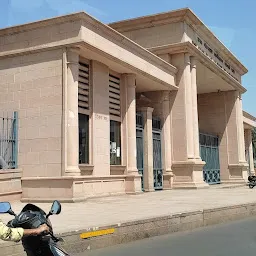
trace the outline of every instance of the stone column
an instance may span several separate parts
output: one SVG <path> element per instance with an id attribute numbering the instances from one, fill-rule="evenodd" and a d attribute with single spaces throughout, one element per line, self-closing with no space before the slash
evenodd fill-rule
<path id="1" fill-rule="evenodd" d="M 141 110 L 143 114 L 144 122 L 144 167 L 143 171 L 144 183 L 144 191 L 147 192 L 154 191 L 154 185 L 153 164 L 153 145 L 152 124 L 152 116 L 153 108 L 147 107 L 141 108 Z"/>
<path id="2" fill-rule="evenodd" d="M 127 172 L 130 174 L 138 174 L 136 156 L 137 158 L 136 147 L 136 76 L 133 74 L 126 74 L 125 76 L 125 80 L 127 91 L 127 123 L 128 127 L 127 131 L 128 147 L 128 157 Z"/>
<path id="3" fill-rule="evenodd" d="M 227 127 L 226 125 L 227 137 L 228 166 L 229 172 L 228 179 L 221 182 L 232 183 L 243 183 L 247 180 L 248 172 L 248 163 L 246 162 L 245 155 L 244 127 L 243 126 L 243 113 L 242 108 L 241 97 L 240 92 L 236 91 L 225 92 L 225 109 L 226 119 Z"/>
<path id="4" fill-rule="evenodd" d="M 77 176 L 81 174 L 78 164 L 79 164 L 79 144 L 78 121 L 78 75 L 79 53 L 79 48 L 69 48 L 67 54 L 67 92 L 66 90 L 67 108 L 66 112 L 67 114 L 67 125 L 66 129 L 67 135 L 67 168 L 65 174 L 71 176 Z"/>
<path id="5" fill-rule="evenodd" d="M 137 167 L 137 157 L 136 134 L 136 76 L 133 74 L 123 74 L 122 79 L 124 83 L 125 91 L 125 107 L 126 113 L 124 113 L 125 117 L 123 124 L 125 126 L 126 136 L 125 134 L 126 141 L 125 145 L 127 145 L 127 168 L 126 189 L 126 193 L 138 193 L 142 192 L 141 183 L 141 175 L 139 175 Z"/>
<path id="6" fill-rule="evenodd" d="M 171 166 L 172 166 L 172 157 L 171 136 L 171 119 L 170 114 L 171 116 L 170 95 L 170 91 L 163 91 L 162 94 L 162 125 L 163 123 L 162 130 L 162 142 L 163 140 L 162 147 L 162 152 L 163 164 L 164 174 L 163 172 L 164 180 L 164 189 L 172 189 L 173 174 Z"/>
<path id="7" fill-rule="evenodd" d="M 109 106 L 109 68 L 104 64 L 97 61 L 92 61 L 91 64 L 92 73 L 91 77 L 92 83 L 92 88 L 91 93 L 92 97 L 93 113 L 91 118 L 92 142 L 92 156 L 94 168 L 93 174 L 96 176 L 110 176 L 110 129 Z"/>
<path id="8" fill-rule="evenodd" d="M 196 87 L 195 64 L 191 71 L 190 54 L 188 53 L 180 53 L 171 55 L 171 63 L 178 68 L 178 72 L 176 76 L 176 82 L 179 89 L 176 91 L 171 93 L 172 102 L 171 119 L 171 124 L 172 130 L 171 134 L 173 151 L 172 158 L 172 170 L 174 175 L 173 180 L 173 188 L 202 188 L 210 186 L 203 181 L 203 166 L 206 164 L 200 158 L 196 159 L 196 155 L 194 143 L 195 138 L 198 133 L 195 126 L 198 125 L 198 121 L 193 119 L 197 110 Z M 192 58 L 193 63 L 194 65 L 194 60 Z M 193 79 L 191 73 L 193 73 Z M 196 138 L 198 144 L 198 137 L 197 139 Z"/>
<path id="9" fill-rule="evenodd" d="M 238 143 L 239 157 L 239 161 L 240 163 L 244 163 L 246 162 L 245 157 L 245 146 L 244 135 L 243 118 L 242 100 L 242 97 L 240 93 L 238 91 L 237 93 L 237 109 L 236 107 L 237 113 L 237 117 L 238 135 Z"/>
<path id="10" fill-rule="evenodd" d="M 248 149 L 247 148 L 248 152 L 248 154 L 249 160 L 248 158 L 249 164 L 249 166 L 251 175 L 255 175 L 254 164 L 253 152 L 252 137 L 252 131 L 251 129 L 247 129 L 245 130 L 246 134 Z"/>
<path id="11" fill-rule="evenodd" d="M 187 155 L 188 159 L 194 159 L 194 139 L 193 128 L 194 130 L 193 121 L 193 102 L 191 80 L 191 69 L 190 64 L 191 66 L 190 60 L 190 56 L 187 52 L 185 55 L 184 80 L 184 82 L 186 87 L 185 92 L 185 98 L 186 106 L 185 104 L 186 112 L 186 125 L 187 145 Z"/>
<path id="12" fill-rule="evenodd" d="M 245 145 L 244 134 L 243 115 L 242 102 L 242 98 L 241 93 L 237 92 L 238 96 L 237 101 L 238 101 L 237 106 L 238 104 L 237 111 L 238 130 L 238 147 L 239 153 L 238 151 L 239 157 L 239 164 L 243 166 L 242 169 L 242 176 L 245 181 L 247 181 L 248 175 L 248 171 L 249 167 L 246 161 L 245 156 Z"/>
<path id="13" fill-rule="evenodd" d="M 248 133 L 249 147 L 249 155 L 250 167 L 250 171 L 252 175 L 255 175 L 254 162 L 253 151 L 252 136 L 252 132 L 250 129 Z"/>
<path id="14" fill-rule="evenodd" d="M 196 71 L 196 59 L 195 57 L 191 57 L 191 84 L 192 102 L 193 120 L 193 124 L 194 142 L 193 140 L 194 148 L 194 158 L 197 159 L 201 159 L 200 155 L 199 144 L 199 130 L 198 115 L 198 111 L 197 92 Z"/>

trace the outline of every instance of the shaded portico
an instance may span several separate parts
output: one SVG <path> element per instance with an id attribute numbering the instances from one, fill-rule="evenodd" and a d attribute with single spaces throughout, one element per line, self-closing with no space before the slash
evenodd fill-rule
<path id="1" fill-rule="evenodd" d="M 136 164 L 136 91 L 163 90 L 176 90 L 175 79 L 176 68 L 107 26 L 101 23 L 85 13 L 77 13 L 4 30 L 0 32 L 3 39 L 15 31 L 17 38 L 23 38 L 25 30 L 33 33 L 26 39 L 39 45 L 20 50 L 9 44 L 9 48 L 1 52 L 3 68 L 0 72 L 14 72 L 11 76 L 17 84 L 6 84 L 7 88 L 14 91 L 14 86 L 20 86 L 20 81 L 41 80 L 34 85 L 33 96 L 29 96 L 29 102 L 26 101 L 26 92 L 22 92 L 16 96 L 18 104 L 17 110 L 24 113 L 20 118 L 21 124 L 19 134 L 23 134 L 19 149 L 19 166 L 22 170 L 22 201 L 49 201 L 57 197 L 62 201 L 71 202 L 84 200 L 89 197 L 141 192 L 141 177 L 138 172 Z M 40 111 L 41 117 L 47 123 L 42 127 L 41 122 L 33 122 L 33 128 L 31 134 L 27 132 L 34 117 L 34 111 L 26 113 L 27 107 L 40 108 L 48 105 L 53 106 L 52 111 Z M 49 93 L 42 93 L 41 83 L 44 88 L 45 79 L 49 74 L 58 75 L 58 91 L 52 89 L 56 84 L 54 79 L 47 81 Z M 32 36 L 38 33 L 46 35 L 50 30 L 52 34 L 57 33 L 56 41 L 52 42 L 53 37 L 35 40 Z M 12 109 L 13 102 L 1 102 L 2 109 Z M 58 139 L 58 144 L 45 144 L 49 136 Z M 26 58 L 30 60 L 31 70 L 23 63 Z M 58 111 L 55 118 L 48 118 L 53 110 Z M 65 36 L 57 32 L 61 29 L 66 30 Z M 13 69 L 12 63 L 17 63 L 17 68 Z M 32 149 L 33 153 L 31 158 L 27 158 Z M 54 97 L 46 97 L 51 93 L 55 93 Z M 56 64 L 58 68 L 52 69 Z"/>
<path id="2" fill-rule="evenodd" d="M 241 96 L 245 91 L 240 82 L 236 77 L 231 75 L 228 70 L 216 64 L 216 60 L 207 55 L 190 42 L 187 42 L 150 48 L 151 51 L 172 64 L 178 68 L 177 83 L 179 90 L 173 94 L 172 107 L 172 145 L 173 149 L 172 168 L 174 175 L 174 180 L 173 187 L 199 187 L 207 185 L 203 182 L 202 169 L 206 166 L 202 159 L 202 148 L 199 142 L 199 133 L 215 137 L 218 141 L 215 146 L 219 152 L 218 157 L 220 173 L 220 181 L 223 183 L 244 183 L 247 173 L 248 165 L 245 158 L 242 103 Z"/>

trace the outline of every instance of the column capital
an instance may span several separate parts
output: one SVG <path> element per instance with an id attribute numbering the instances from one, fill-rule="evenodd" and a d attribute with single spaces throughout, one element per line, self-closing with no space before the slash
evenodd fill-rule
<path id="1" fill-rule="evenodd" d="M 163 54 L 158 54 L 158 58 L 159 57 L 165 61 L 169 63 L 171 62 L 171 58 L 169 53 L 165 53 Z"/>
<path id="2" fill-rule="evenodd" d="M 170 99 L 170 95 L 171 91 L 167 90 L 166 91 L 162 91 L 162 101 L 169 101 Z"/>
<path id="3" fill-rule="evenodd" d="M 185 53 L 184 56 L 184 60 L 186 65 L 190 65 L 191 62 L 190 57 L 190 53 Z"/>
<path id="4" fill-rule="evenodd" d="M 191 63 L 190 67 L 191 71 L 191 84 L 192 104 L 192 110 L 193 120 L 192 118 L 193 124 L 193 129 L 194 143 L 193 141 L 194 147 L 194 158 L 197 159 L 201 159 L 200 156 L 199 140 L 199 136 L 198 111 L 197 92 L 197 83 L 196 61 L 196 57 L 192 56 L 190 58 Z"/>
<path id="5" fill-rule="evenodd" d="M 78 120 L 78 75 L 79 53 L 78 48 L 66 48 L 67 60 L 67 70 L 66 77 L 67 75 L 65 96 L 66 104 L 65 116 L 66 120 L 66 144 L 67 150 L 66 154 L 67 162 L 67 166 L 65 171 L 65 175 L 72 176 L 77 176 L 81 175 L 81 173 L 78 165 L 79 163 L 78 158 L 79 160 L 79 136 L 78 129 L 79 125 Z"/>
<path id="6" fill-rule="evenodd" d="M 67 64 L 74 64 L 78 65 L 79 64 L 79 60 L 80 48 L 78 47 L 68 47 L 67 50 Z"/>
<path id="7" fill-rule="evenodd" d="M 73 46 L 71 47 L 67 47 L 67 52 L 73 52 L 77 54 L 81 53 L 80 52 L 80 47 Z"/>
<path id="8" fill-rule="evenodd" d="M 142 107 L 139 109 L 141 112 L 148 113 L 153 113 L 154 109 L 155 108 L 147 107 Z"/>
<path id="9" fill-rule="evenodd" d="M 136 89 L 136 75 L 132 73 L 125 73 L 121 75 L 124 77 L 124 78 L 128 87 L 135 87 Z"/>
<path id="10" fill-rule="evenodd" d="M 194 69 L 192 68 L 196 69 L 197 60 L 195 56 L 191 56 L 190 59 L 191 65 L 191 69 Z"/>

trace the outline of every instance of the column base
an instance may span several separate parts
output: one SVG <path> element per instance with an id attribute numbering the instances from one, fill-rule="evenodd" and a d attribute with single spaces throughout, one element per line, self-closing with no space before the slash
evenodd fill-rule
<path id="1" fill-rule="evenodd" d="M 65 176 L 59 177 L 38 177 L 22 178 L 22 202 L 51 202 L 57 199 L 62 202 L 77 202 L 84 201 L 90 198 L 111 196 L 116 195 L 123 195 L 127 192 L 125 191 L 126 185 L 126 175 L 111 175 L 107 176 L 92 176 L 88 177 L 84 176 L 74 177 Z"/>
<path id="2" fill-rule="evenodd" d="M 154 184 L 154 178 L 152 177 L 153 178 L 146 176 L 148 175 L 144 175 L 143 177 L 144 181 L 143 188 L 144 192 L 153 192 L 155 191 Z M 153 169 L 152 172 L 153 174 Z"/>
<path id="3" fill-rule="evenodd" d="M 248 170 L 249 166 L 248 163 L 240 163 L 238 164 L 230 164 L 228 168 L 229 168 L 229 179 L 227 180 L 222 181 L 222 183 L 230 183 L 241 184 L 247 182 L 248 176 Z"/>
<path id="4" fill-rule="evenodd" d="M 65 172 L 65 176 L 81 176 L 81 171 L 79 167 L 69 167 L 71 168 L 67 168 Z"/>
<path id="5" fill-rule="evenodd" d="M 251 170 L 251 175 L 254 176 L 256 175 L 255 169 L 253 170 Z"/>
<path id="6" fill-rule="evenodd" d="M 155 192 L 155 189 L 153 188 L 144 188 L 144 192 Z"/>
<path id="7" fill-rule="evenodd" d="M 166 190 L 171 190 L 173 187 L 173 178 L 174 176 L 172 171 L 166 171 L 163 175 L 163 189 Z"/>
<path id="8" fill-rule="evenodd" d="M 138 174 L 138 172 L 135 174 L 129 174 L 126 176 L 125 185 L 125 192 L 128 194 L 135 194 L 142 193 L 141 178 L 142 176 Z"/>
<path id="9" fill-rule="evenodd" d="M 203 179 L 203 167 L 205 164 L 205 162 L 200 160 L 193 160 L 185 161 L 173 162 L 172 168 L 174 176 L 173 181 L 173 189 L 194 189 L 209 188 L 209 184 L 205 183 Z"/>

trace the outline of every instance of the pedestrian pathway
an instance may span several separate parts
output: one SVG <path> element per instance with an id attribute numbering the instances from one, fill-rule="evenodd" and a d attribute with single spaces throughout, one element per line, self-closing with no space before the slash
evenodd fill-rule
<path id="1" fill-rule="evenodd" d="M 224 188 L 214 189 L 190 190 L 180 190 L 162 191 L 150 193 L 145 193 L 137 195 L 128 195 L 100 198 L 91 199 L 84 202 L 72 204 L 62 204 L 62 213 L 58 216 L 52 216 L 51 220 L 56 233 L 61 233 L 81 230 L 89 228 L 122 223 L 129 221 L 139 220 L 166 215 L 206 209 L 211 208 L 222 207 L 256 202 L 256 189 L 250 189 L 247 187 L 238 187 L 228 189 Z M 17 214 L 25 204 L 19 202 L 12 202 L 13 209 Z M 51 204 L 41 204 L 39 206 L 47 212 L 50 208 Z M 12 218 L 8 215 L 1 215 L 2 220 L 6 222 Z"/>

